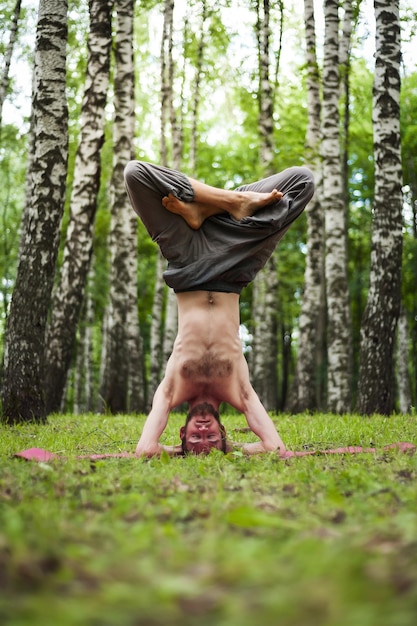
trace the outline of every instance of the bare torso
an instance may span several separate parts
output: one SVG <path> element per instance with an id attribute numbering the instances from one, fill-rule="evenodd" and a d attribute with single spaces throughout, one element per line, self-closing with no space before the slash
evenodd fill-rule
<path id="1" fill-rule="evenodd" d="M 177 294 L 179 319 L 178 324 L 178 333 L 171 356 L 168 361 L 164 378 L 155 393 L 152 407 L 145 424 L 136 451 L 138 455 L 151 456 L 165 450 L 172 454 L 180 453 L 181 446 L 161 446 L 158 439 L 166 426 L 170 410 L 187 401 L 190 410 L 199 403 L 209 403 L 217 410 L 223 401 L 245 414 L 248 426 L 260 441 L 243 444 L 242 449 L 246 454 L 280 450 L 286 451 L 274 425 L 250 383 L 248 366 L 243 354 L 239 333 L 239 295 L 231 293 L 196 291 Z"/>
<path id="2" fill-rule="evenodd" d="M 190 407 L 202 401 L 211 402 L 216 408 L 223 400 L 239 409 L 246 385 L 249 384 L 249 376 L 239 336 L 239 294 L 201 291 L 177 293 L 178 309 L 178 333 L 171 356 L 167 365 L 165 382 L 169 387 L 173 407 L 185 401 L 189 403 Z"/>

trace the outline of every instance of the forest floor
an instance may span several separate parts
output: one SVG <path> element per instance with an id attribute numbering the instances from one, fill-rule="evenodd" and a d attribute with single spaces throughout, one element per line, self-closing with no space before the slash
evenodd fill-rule
<path id="1" fill-rule="evenodd" d="M 215 451 L 206 457 L 143 459 L 127 458 L 94 461 L 75 459 L 76 454 L 134 451 L 144 418 L 131 416 L 52 416 L 45 425 L 0 426 L 0 625 L 11 626 L 237 626 L 414 626 L 417 622 L 417 455 L 384 449 L 385 445 L 398 441 L 417 443 L 417 415 L 366 418 L 322 414 L 273 417 L 289 449 L 319 449 L 350 445 L 373 446 L 377 452 L 351 455 L 320 455 L 280 460 L 273 454 L 245 458 L 238 452 L 225 456 Z M 15 453 L 34 446 L 67 456 L 66 460 L 35 462 L 13 457 Z M 253 440 L 242 416 L 227 415 L 223 420 L 233 440 Z M 182 415 L 172 415 L 164 442 L 176 443 Z"/>

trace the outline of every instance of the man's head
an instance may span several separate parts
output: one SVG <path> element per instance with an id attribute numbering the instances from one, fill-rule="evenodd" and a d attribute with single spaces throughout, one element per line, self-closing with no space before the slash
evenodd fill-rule
<path id="1" fill-rule="evenodd" d="M 189 453 L 198 454 L 208 454 L 213 447 L 226 453 L 226 432 L 224 427 L 220 422 L 219 414 L 210 403 L 201 403 L 193 407 L 188 414 L 185 425 L 180 430 L 180 434 L 183 454 Z"/>

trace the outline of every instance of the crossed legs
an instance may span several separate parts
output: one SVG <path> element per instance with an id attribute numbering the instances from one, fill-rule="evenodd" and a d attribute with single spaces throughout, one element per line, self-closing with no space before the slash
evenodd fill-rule
<path id="1" fill-rule="evenodd" d="M 251 191 L 235 191 L 216 188 L 191 178 L 188 179 L 194 191 L 194 199 L 191 203 L 179 199 L 171 193 L 162 199 L 162 205 L 170 212 L 181 216 L 192 229 L 197 230 L 207 218 L 222 213 L 227 212 L 238 221 L 245 217 L 251 216 L 258 210 L 281 199 L 283 194 L 275 189 L 266 193 Z"/>

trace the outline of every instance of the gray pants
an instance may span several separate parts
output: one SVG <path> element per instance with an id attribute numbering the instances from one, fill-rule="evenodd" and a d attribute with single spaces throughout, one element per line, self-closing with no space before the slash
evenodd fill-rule
<path id="1" fill-rule="evenodd" d="M 170 193 L 187 203 L 193 201 L 194 191 L 187 177 L 181 173 L 161 166 L 139 161 L 130 161 L 125 168 L 125 179 L 127 191 L 133 208 L 143 222 L 152 240 L 158 244 L 163 255 L 168 260 L 168 266 L 164 274 L 165 283 L 177 292 L 195 290 L 218 291 L 239 293 L 256 275 L 264 265 L 291 224 L 302 212 L 314 193 L 314 183 L 311 171 L 303 167 L 293 167 L 254 183 L 240 186 L 237 190 L 250 190 L 260 192 L 268 192 L 276 189 L 284 193 L 281 200 L 259 210 L 252 216 L 239 221 L 224 213 L 206 219 L 200 229 L 194 230 L 189 227 L 183 218 L 166 210 L 161 203 L 162 198 Z"/>

